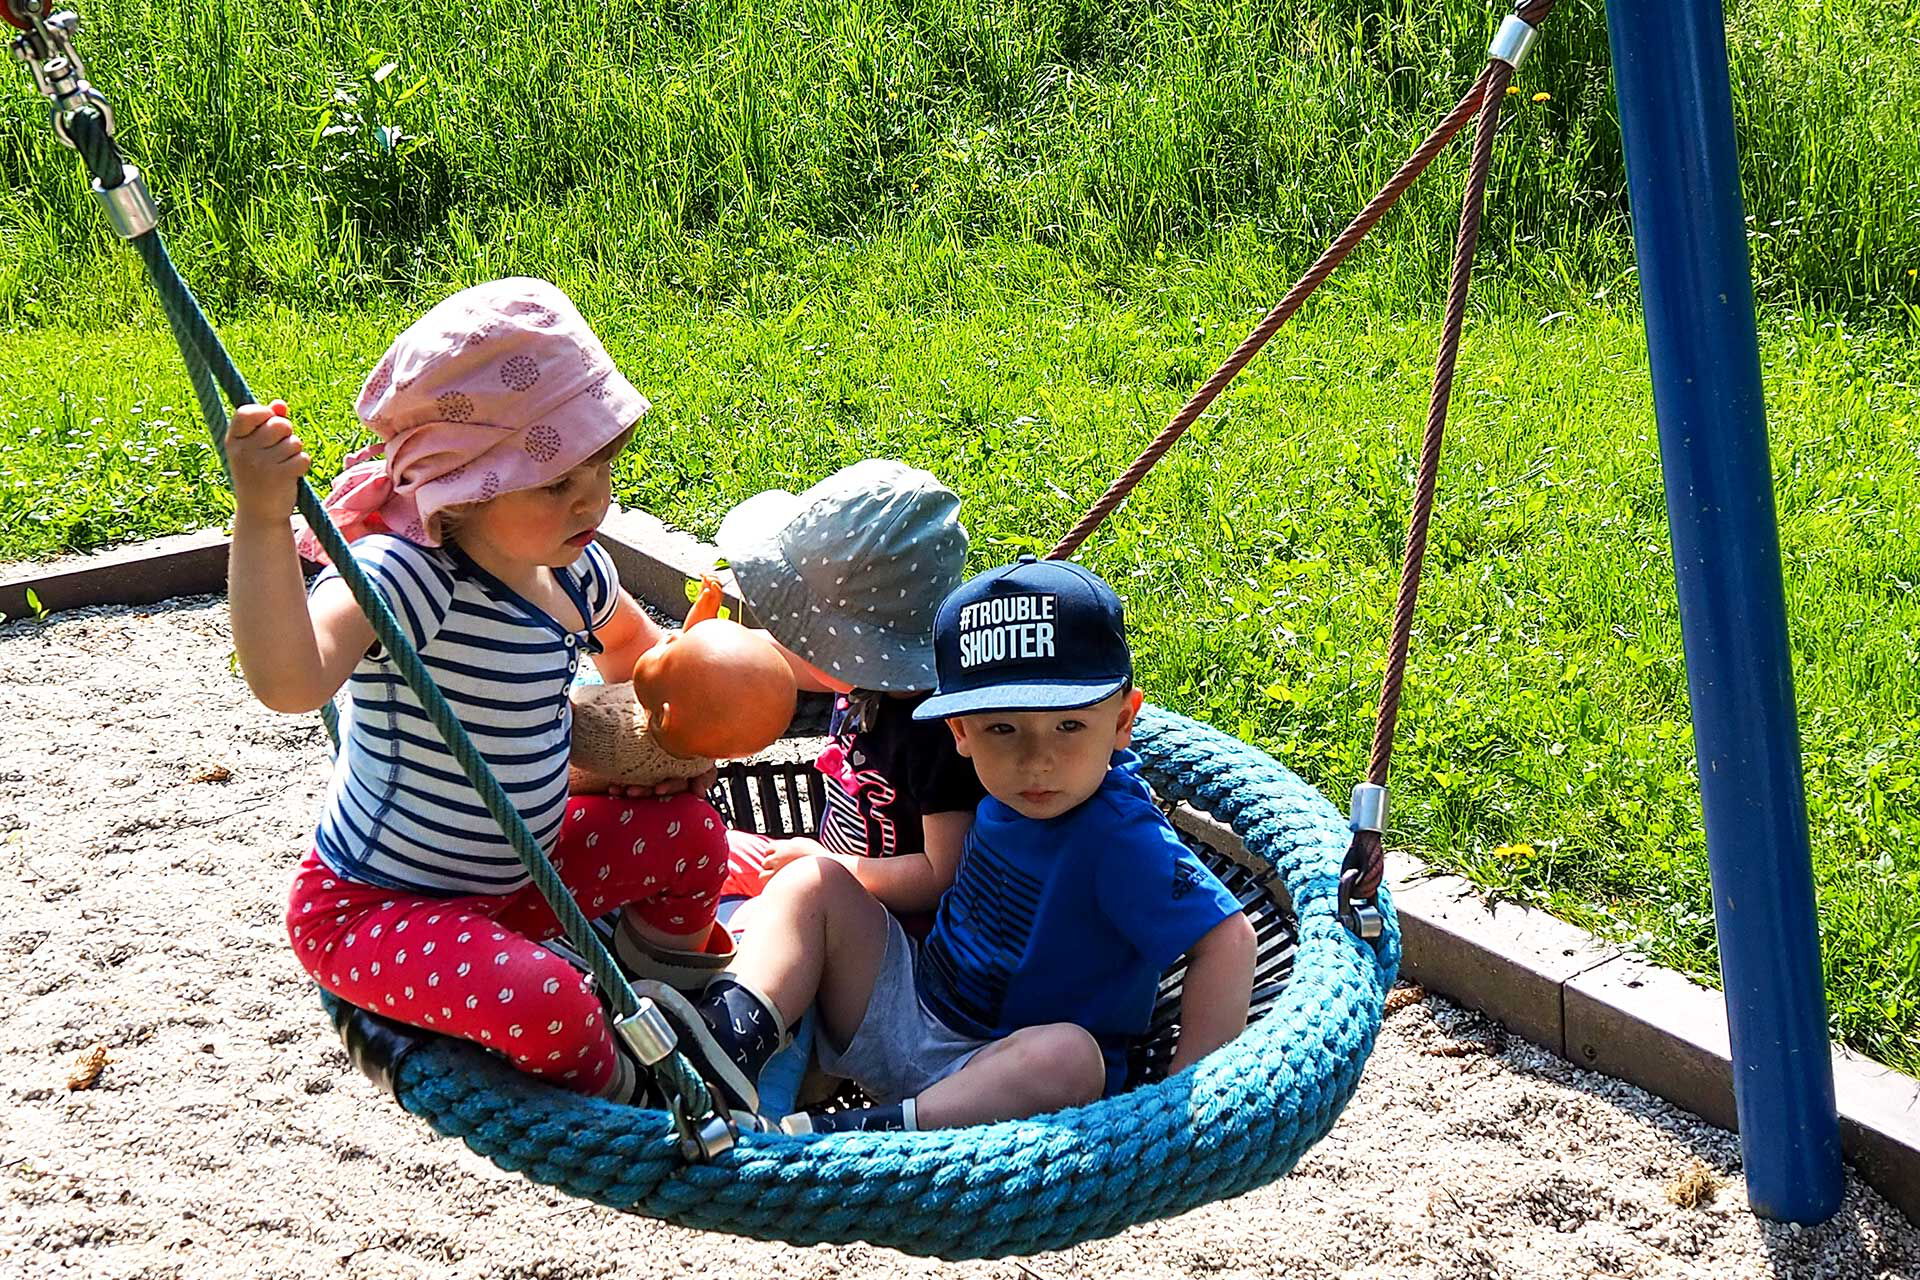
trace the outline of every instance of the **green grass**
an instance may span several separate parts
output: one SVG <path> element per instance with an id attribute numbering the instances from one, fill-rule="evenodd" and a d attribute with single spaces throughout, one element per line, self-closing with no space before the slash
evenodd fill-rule
<path id="1" fill-rule="evenodd" d="M 246 310 L 263 299 L 333 310 L 412 300 L 453 284 L 571 261 L 648 288 L 688 284 L 729 297 L 762 261 L 802 266 L 820 242 L 871 237 L 948 248 L 1007 238 L 1049 247 L 1107 283 L 1162 254 L 1210 256 L 1222 236 L 1255 235 L 1299 263 L 1327 239 L 1474 78 L 1503 4 L 1393 0 L 681 0 L 562 6 L 488 0 L 367 7 L 256 0 L 208 5 L 96 0 L 84 41 L 94 79 L 118 106 L 126 148 L 154 178 L 183 267 L 219 308 Z M 1729 24 L 1757 273 L 1768 302 L 1878 315 L 1911 299 L 1906 272 L 1920 265 L 1920 16 L 1906 0 L 1732 0 Z M 1623 176 L 1599 0 L 1566 0 L 1521 78 L 1495 180 L 1485 252 L 1501 276 L 1552 306 L 1631 285 Z M 20 73 L 0 101 L 0 326 L 108 322 L 137 288 Z M 1396 306 L 1432 299 L 1450 246 L 1461 156 L 1449 156 L 1416 193 L 1376 278 Z"/>
<path id="2" fill-rule="evenodd" d="M 1572 315 L 1479 317 L 1470 327 L 1395 761 L 1395 839 L 1507 898 L 1538 902 L 1703 978 L 1713 975 L 1712 918 L 1641 329 L 1621 310 L 1586 309 Z M 618 474 L 619 497 L 707 535 L 730 504 L 764 486 L 801 487 L 836 466 L 877 454 L 927 464 L 961 490 L 978 567 L 1051 542 L 1245 330 L 1283 283 L 1278 264 L 1256 252 L 1142 270 L 1119 295 L 1046 250 L 1006 246 L 958 259 L 897 247 L 822 257 L 806 279 L 778 271 L 726 307 L 684 290 L 636 294 L 574 282 L 617 358 L 658 406 Z M 1432 315 L 1381 316 L 1365 280 L 1313 308 L 1263 355 L 1083 553 L 1130 600 L 1140 667 L 1151 696 L 1259 744 L 1337 797 L 1362 771 L 1434 334 Z M 1908 332 L 1854 333 L 1833 322 L 1773 321 L 1765 340 L 1777 480 L 1833 1022 L 1844 1039 L 1908 1070 L 1920 1069 L 1920 771 L 1907 748 L 1920 730 L 1920 538 L 1920 362 Z M 0 461 L 0 557 L 32 555 L 217 521 L 227 509 L 219 469 L 204 445 L 163 327 L 0 336 L 0 431 L 17 443 Z M 323 317 L 269 305 L 227 331 L 257 389 L 290 399 L 328 473 L 355 439 L 350 400 L 404 312 Z"/>

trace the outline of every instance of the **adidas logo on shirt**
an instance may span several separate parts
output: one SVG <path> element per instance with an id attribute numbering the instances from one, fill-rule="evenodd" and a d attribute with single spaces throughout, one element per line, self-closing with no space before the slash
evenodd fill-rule
<path id="1" fill-rule="evenodd" d="M 1202 883 L 1203 876 L 1198 867 L 1184 862 L 1175 863 L 1170 897 L 1177 901 L 1185 898 Z"/>

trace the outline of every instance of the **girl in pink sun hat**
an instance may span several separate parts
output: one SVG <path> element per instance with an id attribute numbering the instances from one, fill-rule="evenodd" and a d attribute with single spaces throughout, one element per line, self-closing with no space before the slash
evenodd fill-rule
<path id="1" fill-rule="evenodd" d="M 727 935 L 714 927 L 715 904 L 728 865 L 725 823 L 699 795 L 568 795 L 569 687 L 587 657 L 611 680 L 625 679 L 662 633 L 624 589 L 593 534 L 609 508 L 611 464 L 648 408 L 564 293 L 543 280 L 509 279 L 469 288 L 439 304 L 401 334 L 370 375 L 355 408 L 377 442 L 349 460 L 326 505 L 447 699 L 587 916 L 622 910 L 627 924 L 664 956 L 699 957 Z M 575 1092 L 632 1100 L 639 1073 L 616 1045 L 591 984 L 543 942 L 558 930 L 554 918 L 333 567 L 305 586 L 299 557 L 322 558 L 310 532 L 296 540 L 288 517 L 310 461 L 279 402 L 237 410 L 226 443 L 236 505 L 230 560 L 231 617 L 238 660 L 256 697 L 275 711 L 311 712 L 347 688 L 340 751 L 323 815 L 291 891 L 287 925 L 296 956 L 318 984 L 354 1005 L 493 1048 L 524 1070 Z"/>

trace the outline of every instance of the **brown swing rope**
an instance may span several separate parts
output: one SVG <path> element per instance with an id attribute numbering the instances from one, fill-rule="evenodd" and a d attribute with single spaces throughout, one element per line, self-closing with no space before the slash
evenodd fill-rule
<path id="1" fill-rule="evenodd" d="M 1501 61 L 1489 66 L 1464 200 L 1416 485 L 1366 781 L 1384 788 L 1388 777 L 1410 639 L 1436 488 L 1438 467 L 1491 162 L 1502 102 L 1514 69 Z M 1372 898 L 1384 874 L 1383 834 L 1377 830 L 1357 830 L 1344 866 L 1357 867 L 1361 873 L 1350 889 L 1353 897 Z"/>
<path id="2" fill-rule="evenodd" d="M 1072 556 L 1109 514 L 1119 506 L 1151 469 L 1257 353 L 1325 281 L 1479 109 L 1486 72 L 1385 185 L 1241 343 L 1064 537 L 1048 553 L 1047 559 L 1063 559 Z"/>
<path id="3" fill-rule="evenodd" d="M 1054 560 L 1071 556 L 1272 337 L 1332 273 L 1472 117 L 1479 118 L 1462 208 L 1444 319 L 1366 781 L 1384 789 L 1387 780 L 1415 608 L 1436 487 L 1439 459 L 1501 106 L 1515 67 L 1501 58 L 1491 58 L 1475 84 L 1374 197 L 1068 533 L 1047 554 Z M 1374 897 L 1385 870 L 1381 832 L 1358 829 L 1343 865 L 1342 903 Z M 1536 28 L 1552 8 L 1553 0 L 1520 0 L 1513 12 L 1523 21 Z"/>

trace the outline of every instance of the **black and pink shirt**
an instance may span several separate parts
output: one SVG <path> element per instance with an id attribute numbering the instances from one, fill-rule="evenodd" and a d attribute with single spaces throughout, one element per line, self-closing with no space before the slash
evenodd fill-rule
<path id="1" fill-rule="evenodd" d="M 930 695 L 926 692 L 904 697 L 861 691 L 837 697 L 829 729 L 831 741 L 815 762 L 826 783 L 826 803 L 817 837 L 826 848 L 841 854 L 881 857 L 924 852 L 923 814 L 973 811 L 985 793 L 970 762 L 956 752 L 950 730 L 943 721 L 914 722 L 911 712 Z"/>

